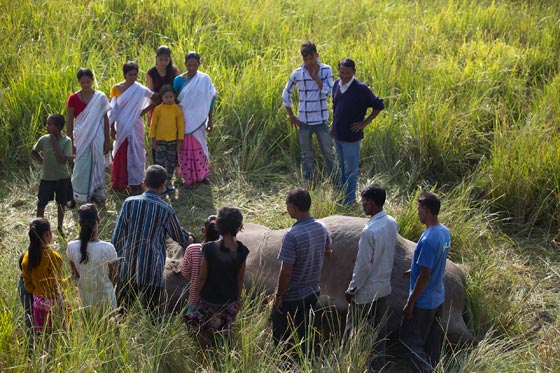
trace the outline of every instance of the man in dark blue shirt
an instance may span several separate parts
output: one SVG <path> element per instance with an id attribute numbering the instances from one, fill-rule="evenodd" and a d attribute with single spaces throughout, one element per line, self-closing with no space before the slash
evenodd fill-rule
<path id="1" fill-rule="evenodd" d="M 331 130 L 331 135 L 335 141 L 338 162 L 340 175 L 339 184 L 343 191 L 342 204 L 353 204 L 356 200 L 356 189 L 359 171 L 360 143 L 363 137 L 363 130 L 384 108 L 384 101 L 372 93 L 369 87 L 354 77 L 356 70 L 354 61 L 348 58 L 340 60 L 338 67 L 339 77 L 335 82 L 333 88 L 333 124 Z M 368 108 L 373 108 L 369 115 L 365 117 Z"/>

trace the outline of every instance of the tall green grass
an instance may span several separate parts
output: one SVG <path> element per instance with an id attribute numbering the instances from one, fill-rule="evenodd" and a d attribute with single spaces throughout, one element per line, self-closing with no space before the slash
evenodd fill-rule
<path id="1" fill-rule="evenodd" d="M 30 157 L 30 148 L 43 132 L 46 113 L 64 112 L 67 95 L 79 88 L 74 74 L 82 66 L 95 70 L 97 88 L 107 93 L 112 84 L 122 80 L 121 65 L 131 58 L 141 65 L 140 78 L 154 64 L 154 51 L 161 43 L 171 47 L 175 64 L 183 70 L 183 54 L 196 49 L 203 57 L 201 69 L 211 76 L 219 93 L 214 130 L 209 136 L 213 185 L 180 190 L 170 200 L 185 227 L 195 232 L 205 217 L 224 204 L 240 206 L 247 221 L 258 222 L 275 229 L 289 227 L 293 222 L 285 211 L 285 192 L 301 182 L 297 137 L 286 118 L 280 95 L 290 72 L 300 64 L 299 43 L 309 38 L 317 42 L 321 60 L 334 67 L 342 56 L 357 60 L 357 76 L 386 101 L 386 108 L 367 129 L 362 146 L 360 187 L 376 182 L 389 187 L 388 211 L 398 219 L 400 234 L 416 241 L 424 228 L 417 220 L 415 198 L 419 189 L 432 189 L 444 196 L 441 220 L 452 229 L 452 259 L 468 266 L 467 284 L 469 325 L 481 342 L 469 350 L 448 350 L 449 360 L 437 368 L 441 371 L 555 371 L 559 365 L 558 321 L 521 341 L 514 339 L 530 327 L 535 313 L 544 309 L 558 319 L 558 230 L 560 219 L 560 137 L 559 133 L 560 5 L 555 1 L 536 2 L 437 0 L 429 3 L 391 0 L 335 2 L 292 1 L 214 0 L 189 2 L 87 1 L 0 1 L 0 173 L 3 179 L 0 190 L 0 370 L 28 371 L 20 306 L 15 294 L 17 256 L 26 248 L 26 223 L 34 214 L 38 172 Z M 175 319 L 169 319 L 160 330 L 154 330 L 140 315 L 121 324 L 118 336 L 103 323 L 94 327 L 93 339 L 83 333 L 75 291 L 68 289 L 76 322 L 58 338 L 52 356 L 34 354 L 31 358 L 34 370 L 106 370 L 129 371 L 229 370 L 276 371 L 286 357 L 273 348 L 266 323 L 267 309 L 263 304 L 248 302 L 238 321 L 239 338 L 221 349 L 198 354 L 193 339 Z M 318 361 L 307 361 L 297 369 L 360 370 L 371 341 L 364 337 L 352 352 L 326 348 Z M 346 208 L 336 205 L 337 191 L 320 177 L 313 183 L 313 215 L 320 217 L 337 214 L 363 216 L 360 206 Z M 122 198 L 111 193 L 102 216 L 101 237 L 110 239 Z M 78 237 L 75 217 L 68 213 L 64 224 L 69 237 Z M 46 216 L 55 217 L 55 209 L 49 205 Z"/>

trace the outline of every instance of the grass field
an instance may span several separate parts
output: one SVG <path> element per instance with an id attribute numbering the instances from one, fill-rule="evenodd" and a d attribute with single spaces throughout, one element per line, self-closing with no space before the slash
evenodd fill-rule
<path id="1" fill-rule="evenodd" d="M 212 185 L 180 190 L 170 201 L 185 226 L 194 232 L 208 214 L 226 204 L 241 207 L 246 220 L 279 229 L 292 224 L 284 209 L 284 195 L 292 186 L 301 185 L 299 146 L 283 109 L 280 95 L 290 72 L 302 62 L 297 50 L 302 42 L 311 38 L 317 43 L 322 62 L 335 66 L 341 57 L 351 57 L 358 62 L 357 76 L 384 99 L 387 107 L 367 130 L 362 146 L 360 188 L 374 182 L 387 186 L 390 195 L 386 208 L 399 222 L 399 234 L 416 241 L 423 229 L 415 215 L 415 197 L 420 189 L 432 189 L 443 197 L 442 221 L 451 229 L 453 242 L 450 257 L 470 268 L 467 287 L 469 325 L 480 342 L 468 349 L 446 348 L 448 359 L 438 366 L 438 371 L 558 371 L 560 367 L 560 286 L 560 4 L 556 1 L 495 1 L 437 0 L 430 2 L 406 1 L 332 1 L 213 0 L 188 2 L 156 1 L 10 1 L 0 0 L 0 222 L 0 371 L 235 371 L 282 371 L 285 357 L 272 346 L 265 307 L 247 300 L 238 324 L 238 337 L 219 350 L 200 352 L 178 319 L 171 318 L 157 331 L 142 317 L 127 318 L 117 330 L 109 319 L 86 328 L 79 316 L 77 294 L 71 285 L 65 290 L 73 311 L 73 323 L 51 343 L 51 354 L 26 355 L 22 310 L 16 292 L 18 256 L 27 247 L 27 222 L 34 216 L 39 167 L 30 160 L 30 148 L 43 132 L 46 113 L 64 112 L 68 95 L 79 88 L 75 77 L 78 67 L 88 67 L 95 71 L 97 88 L 108 94 L 110 87 L 122 79 L 121 65 L 132 58 L 141 66 L 140 82 L 154 62 L 154 50 L 163 43 L 172 49 L 175 64 L 183 71 L 183 55 L 190 50 L 199 51 L 203 60 L 202 70 L 211 76 L 220 96 L 215 112 L 215 130 L 208 139 L 212 161 Z M 325 344 L 319 359 L 302 363 L 299 370 L 358 371 L 362 368 L 371 340 L 364 334 L 349 351 L 341 350 L 335 340 Z M 362 216 L 361 207 L 344 208 L 335 204 L 331 185 L 318 179 L 313 188 L 313 213 L 317 217 L 339 214 Z M 101 239 L 110 239 L 122 197 L 110 193 L 103 216 Z M 546 311 L 553 319 L 531 334 L 536 314 Z M 68 212 L 65 224 L 69 237 L 78 237 L 75 216 Z M 47 217 L 55 220 L 54 206 L 47 207 Z M 63 240 L 56 240 L 55 247 L 64 252 Z"/>

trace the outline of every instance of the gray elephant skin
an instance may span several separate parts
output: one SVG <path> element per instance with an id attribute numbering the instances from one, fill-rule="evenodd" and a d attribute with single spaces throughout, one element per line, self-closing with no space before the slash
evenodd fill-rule
<path id="1" fill-rule="evenodd" d="M 351 279 L 357 252 L 359 238 L 367 219 L 357 217 L 331 216 L 319 220 L 324 222 L 331 234 L 334 254 L 329 258 L 325 258 L 321 278 L 321 295 L 319 301 L 320 308 L 328 314 L 337 316 L 340 325 L 344 325 L 348 305 L 344 293 Z M 284 233 L 289 229 L 271 230 L 261 225 L 246 223 L 237 238 L 251 250 L 247 260 L 245 283 L 247 290 L 253 290 L 257 296 L 270 295 L 274 293 L 281 263 L 276 259 Z M 463 318 L 466 299 L 465 284 L 465 274 L 461 268 L 451 261 L 447 259 L 444 281 L 446 292 L 443 314 L 443 321 L 448 341 L 455 345 L 473 341 L 473 335 L 468 329 Z M 409 277 L 402 274 L 409 268 L 413 254 L 415 243 L 405 239 L 399 235 L 397 240 L 391 281 L 392 291 L 389 299 L 390 311 L 388 322 L 388 330 L 395 332 L 400 326 L 402 311 L 408 295 L 409 285 Z M 165 281 L 166 307 L 169 312 L 180 311 L 187 305 L 189 283 L 180 274 L 184 250 L 176 248 L 177 252 L 173 258 L 168 258 L 165 269 Z"/>

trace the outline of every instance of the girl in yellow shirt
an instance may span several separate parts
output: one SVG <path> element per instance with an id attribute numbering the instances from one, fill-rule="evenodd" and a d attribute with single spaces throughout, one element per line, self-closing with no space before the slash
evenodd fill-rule
<path id="1" fill-rule="evenodd" d="M 27 252 L 24 256 L 22 262 L 22 273 L 25 290 L 33 294 L 33 329 L 37 333 L 44 331 L 49 333 L 52 329 L 52 311 L 55 306 L 62 306 L 63 301 L 61 287 L 63 262 L 60 254 L 48 247 L 52 240 L 52 234 L 49 222 L 43 218 L 36 218 L 30 223 L 29 234 L 30 243 Z"/>

